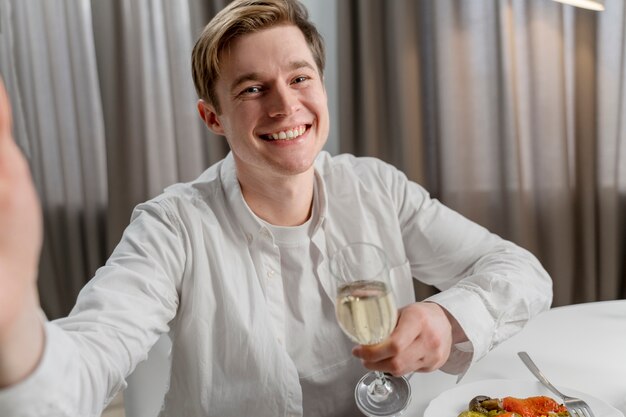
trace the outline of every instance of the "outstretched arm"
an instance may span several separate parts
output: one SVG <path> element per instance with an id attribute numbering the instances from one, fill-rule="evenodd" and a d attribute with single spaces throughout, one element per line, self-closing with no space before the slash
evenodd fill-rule
<path id="1" fill-rule="evenodd" d="M 44 340 L 43 324 L 40 317 L 38 296 L 36 284 L 39 256 L 42 239 L 42 227 L 41 210 L 27 162 L 14 141 L 11 131 L 11 111 L 9 99 L 3 84 L 0 79 L 0 388 L 8 387 L 22 380 L 34 370 L 43 352 Z"/>

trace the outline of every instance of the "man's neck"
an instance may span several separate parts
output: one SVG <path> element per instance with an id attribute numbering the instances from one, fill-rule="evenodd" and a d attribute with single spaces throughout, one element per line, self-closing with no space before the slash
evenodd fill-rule
<path id="1" fill-rule="evenodd" d="M 273 225 L 280 226 L 296 226 L 304 223 L 310 218 L 313 198 L 314 174 L 313 168 L 304 173 L 286 177 L 278 177 L 269 182 L 258 177 L 248 176 L 238 176 L 243 196 L 250 209 L 261 219 Z"/>

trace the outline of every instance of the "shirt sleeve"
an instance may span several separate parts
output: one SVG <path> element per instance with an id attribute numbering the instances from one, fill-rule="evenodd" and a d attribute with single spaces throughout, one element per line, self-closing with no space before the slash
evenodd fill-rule
<path id="1" fill-rule="evenodd" d="M 178 289 L 185 261 L 184 239 L 175 219 L 163 209 L 162 204 L 152 202 L 138 206 L 120 242 L 107 262 L 79 294 L 76 305 L 68 317 L 45 323 L 45 346 L 43 355 L 35 371 L 23 381 L 0 392 L 0 416 L 30 417 L 65 416 L 98 416 L 119 390 L 126 387 L 125 378 L 132 372 L 137 364 L 146 358 L 151 347 L 162 333 L 167 332 L 178 307 Z"/>
<path id="2" fill-rule="evenodd" d="M 522 329 L 529 319 L 550 307 L 552 299 L 552 280 L 538 260 L 528 251 L 492 233 L 433 199 L 421 186 L 408 180 L 402 172 L 393 169 L 392 192 L 397 207 L 405 247 L 414 278 L 438 288 L 441 292 L 428 298 L 446 309 L 458 322 L 469 339 L 469 343 L 453 347 L 450 358 L 441 370 L 449 373 L 462 374 L 476 361 L 497 345 Z"/>

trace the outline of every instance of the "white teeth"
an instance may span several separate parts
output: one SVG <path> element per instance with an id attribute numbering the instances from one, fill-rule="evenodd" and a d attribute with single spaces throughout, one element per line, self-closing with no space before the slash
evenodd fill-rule
<path id="1" fill-rule="evenodd" d="M 306 130 L 306 126 L 301 126 L 296 128 L 267 135 L 268 136 L 275 140 L 282 140 L 293 139 L 298 137 L 303 134 Z"/>

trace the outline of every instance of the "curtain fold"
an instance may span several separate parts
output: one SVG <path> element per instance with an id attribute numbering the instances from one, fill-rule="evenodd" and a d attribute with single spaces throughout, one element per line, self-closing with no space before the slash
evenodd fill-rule
<path id="1" fill-rule="evenodd" d="M 597 135 L 598 139 L 597 156 L 597 184 L 598 235 L 606 237 L 600 240 L 597 250 L 598 262 L 598 273 L 602 278 L 598 290 L 600 298 L 607 299 L 614 294 L 621 294 L 620 298 L 626 298 L 625 278 L 626 262 L 624 211 L 626 207 L 626 126 L 626 51 L 626 9 L 622 1 L 611 1 L 609 5 L 611 13 L 603 13 L 598 16 L 598 29 L 596 33 L 597 45 L 597 58 L 599 65 L 596 66 L 597 84 Z"/>
<path id="2" fill-rule="evenodd" d="M 585 11 L 546 0 L 393 0 L 336 0 L 338 11 L 340 151 L 376 156 L 399 167 L 446 204 L 497 233 L 533 251 L 544 264 L 555 280 L 555 305 L 626 297 L 624 199 L 626 191 L 626 132 L 625 9 L 621 0 L 607 0 L 605 13 Z M 190 180 L 227 153 L 227 142 L 208 133 L 197 116 L 190 72 L 190 51 L 203 26 L 229 0 L 109 0 L 0 0 L 0 70 L 12 100 L 15 137 L 29 158 L 44 210 L 45 234 L 39 281 L 43 307 L 51 318 L 67 314 L 79 290 L 106 259 L 127 224 L 134 205 L 156 195 L 173 182 Z M 425 297 L 434 290 L 420 286 L 417 296 Z"/>
<path id="3" fill-rule="evenodd" d="M 340 20 L 343 24 L 340 42 L 340 83 L 346 84 L 342 91 L 343 150 L 382 158 L 404 170 L 410 178 L 426 186 L 434 196 L 471 219 L 536 254 L 554 279 L 555 305 L 625 297 L 623 209 L 619 178 L 623 174 L 620 143 L 626 139 L 622 125 L 624 25 L 623 4 L 618 0 L 608 0 L 605 13 L 585 11 L 546 0 L 488 0 L 460 2 L 455 0 L 409 1 L 357 0 L 339 4 Z M 430 290 L 418 287 L 417 296 L 427 296 Z M 607 166 L 605 159 L 614 158 Z"/>
<path id="4" fill-rule="evenodd" d="M 9 0 L 0 0 L 0 72 L 9 95 L 12 99 L 12 104 L 14 109 L 13 118 L 13 129 L 15 133 L 15 139 L 27 158 L 31 158 L 30 146 L 26 138 L 25 125 L 22 108 L 23 106 L 17 85 L 18 76 L 15 61 L 12 57 L 15 53 L 14 48 L 14 37 L 11 23 L 12 7 Z"/>
<path id="5" fill-rule="evenodd" d="M 119 240 L 135 205 L 157 195 L 167 186 L 176 182 L 192 180 L 212 162 L 221 159 L 227 152 L 225 141 L 211 136 L 198 117 L 195 104 L 197 99 L 191 78 L 190 59 L 193 43 L 192 32 L 196 31 L 190 12 L 192 4 L 197 12 L 203 5 L 198 3 L 143 0 L 117 0 L 106 2 L 93 1 L 95 33 L 106 124 L 109 191 L 108 230 L 108 249 L 112 250 Z M 205 10 L 211 2 L 205 2 Z"/>
<path id="6" fill-rule="evenodd" d="M 39 284 L 43 308 L 53 317 L 66 312 L 75 295 L 84 284 L 86 275 L 93 272 L 102 262 L 104 246 L 101 240 L 90 238 L 102 234 L 106 207 L 106 162 L 104 158 L 104 133 L 92 33 L 89 0 L 69 0 L 53 2 L 23 0 L 4 2 L 9 18 L 2 27 L 3 32 L 11 34 L 12 44 L 2 44 L 2 67 L 14 66 L 15 72 L 8 80 L 10 94 L 14 105 L 14 114 L 17 120 L 24 120 L 24 129 L 16 129 L 15 134 L 19 143 L 28 143 L 32 173 L 43 204 L 45 235 L 40 268 L 45 273 Z"/>
<path id="7" fill-rule="evenodd" d="M 115 0 L 111 1 L 85 0 L 0 0 L 0 69 L 12 101 L 15 137 L 28 156 L 43 208 L 45 234 L 38 281 L 42 306 L 50 319 L 66 315 L 74 304 L 79 291 L 105 261 L 121 236 L 135 205 L 155 196 L 170 184 L 195 178 L 211 163 L 222 158 L 229 151 L 225 140 L 209 134 L 196 114 L 196 97 L 191 78 L 190 57 L 193 41 L 208 19 L 228 1 Z"/>

